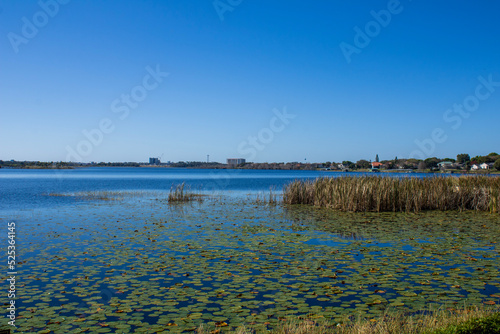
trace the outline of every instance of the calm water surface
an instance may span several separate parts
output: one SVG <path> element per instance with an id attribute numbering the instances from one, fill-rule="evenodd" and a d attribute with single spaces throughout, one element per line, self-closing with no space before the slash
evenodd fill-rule
<path id="1" fill-rule="evenodd" d="M 7 222 L 16 222 L 18 332 L 30 333 L 49 329 L 56 333 L 99 332 L 130 332 L 191 331 L 201 324 L 235 327 L 242 324 L 260 329 L 274 327 L 284 318 L 308 317 L 339 322 L 346 316 L 361 315 L 368 318 L 380 315 L 388 307 L 410 312 L 416 312 L 431 307 L 500 302 L 500 259 L 498 241 L 500 222 L 498 215 L 470 212 L 423 213 L 419 214 L 385 213 L 342 213 L 302 206 L 290 207 L 266 205 L 255 201 L 256 195 L 273 187 L 278 190 L 294 179 L 313 179 L 319 176 L 337 176 L 343 173 L 308 171 L 260 171 L 130 168 L 89 168 L 70 170 L 18 170 L 0 169 L 0 225 L 6 229 Z M 172 205 L 166 201 L 170 187 L 183 182 L 197 191 L 213 195 L 200 202 Z M 112 194 L 103 198 L 88 196 L 88 192 Z M 1 245 L 7 245 L 6 233 L 1 233 Z M 409 174 L 418 177 L 429 175 Z"/>
<path id="2" fill-rule="evenodd" d="M 218 170 L 196 169 L 166 168 L 110 168 L 88 168 L 61 170 L 52 170 L 8 169 L 4 168 L 0 169 L 0 210 L 22 210 L 68 204 L 66 199 L 46 195 L 93 191 L 169 191 L 172 186 L 184 182 L 194 190 L 205 192 L 223 192 L 229 195 L 238 195 L 266 191 L 273 187 L 276 191 L 280 191 L 284 185 L 296 179 L 313 179 L 321 176 L 362 175 L 364 173 L 346 173 L 311 171 L 279 171 L 257 170 Z M 431 174 L 405 173 L 391 174 L 397 176 L 428 176 Z"/>

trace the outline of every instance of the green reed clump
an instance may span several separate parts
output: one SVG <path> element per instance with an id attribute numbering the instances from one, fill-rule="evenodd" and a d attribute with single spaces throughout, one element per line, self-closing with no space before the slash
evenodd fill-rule
<path id="1" fill-rule="evenodd" d="M 172 186 L 169 193 L 168 198 L 168 202 L 171 203 L 188 202 L 196 200 L 198 201 L 202 201 L 202 195 L 191 192 L 189 189 L 185 188 L 185 183 L 184 183 L 174 186 L 176 187 Z"/>
<path id="2" fill-rule="evenodd" d="M 269 194 L 263 193 L 265 192 L 259 193 L 257 194 L 253 200 L 254 203 L 260 205 L 265 205 L 274 206 L 278 204 L 280 200 L 280 195 L 276 193 L 276 192 L 273 187 L 270 187 Z"/>
<path id="3" fill-rule="evenodd" d="M 500 213 L 500 178 L 484 176 L 436 177 L 421 178 L 411 177 L 400 178 L 377 176 L 367 176 L 357 177 L 347 176 L 345 177 L 329 178 L 325 177 L 310 181 L 296 180 L 284 187 L 283 200 L 284 204 L 308 204 L 323 207 L 328 207 L 341 211 L 353 212 L 368 211 L 381 212 L 385 211 L 398 212 L 418 212 L 424 210 L 473 210 Z"/>

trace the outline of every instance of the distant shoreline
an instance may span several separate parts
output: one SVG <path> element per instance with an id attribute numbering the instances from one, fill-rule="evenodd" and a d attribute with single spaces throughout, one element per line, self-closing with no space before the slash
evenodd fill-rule
<path id="1" fill-rule="evenodd" d="M 42 166 L 30 166 L 18 167 L 0 166 L 0 169 L 71 169 L 84 168 L 86 167 L 68 166 L 48 167 Z"/>
<path id="2" fill-rule="evenodd" d="M 314 169 L 279 169 L 267 168 L 269 169 L 261 168 L 244 168 L 238 167 L 234 168 L 226 166 L 194 167 L 161 166 L 144 165 L 136 166 L 91 166 L 93 165 L 85 166 L 54 166 L 28 166 L 20 167 L 0 166 L 0 169 L 13 169 L 24 170 L 28 169 L 35 170 L 49 170 L 53 169 L 62 170 L 62 169 L 67 170 L 89 168 L 147 168 L 154 169 L 158 168 L 167 169 L 195 169 L 204 170 L 208 169 L 225 170 L 254 170 L 277 171 L 319 171 L 331 173 L 369 173 L 375 175 L 382 173 L 386 174 L 389 173 L 399 174 L 410 173 L 430 173 L 446 175 L 500 175 L 500 171 L 492 170 L 465 171 L 461 170 L 434 171 L 430 170 L 400 170 L 396 169 L 380 170 L 377 172 L 373 172 L 369 169 L 362 169 L 346 171 L 340 170 L 325 170 L 320 168 Z"/>

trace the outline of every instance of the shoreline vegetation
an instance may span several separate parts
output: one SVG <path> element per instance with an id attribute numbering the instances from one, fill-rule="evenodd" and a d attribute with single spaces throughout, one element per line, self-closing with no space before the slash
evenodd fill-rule
<path id="1" fill-rule="evenodd" d="M 119 201 L 126 198 L 139 197 L 143 197 L 147 195 L 139 191 L 80 191 L 82 192 L 68 193 L 44 193 L 45 196 L 58 197 L 63 197 L 87 200 L 114 201 Z M 175 203 L 183 203 L 196 201 L 201 203 L 208 195 L 192 191 L 183 181 L 183 183 L 171 186 L 170 190 L 166 195 L 159 193 L 155 193 L 156 200 L 165 201 L 170 204 Z"/>
<path id="2" fill-rule="evenodd" d="M 295 167 L 287 168 L 275 168 L 271 166 L 266 166 L 262 167 L 260 163 L 255 168 L 247 167 L 228 167 L 227 165 L 199 167 L 187 167 L 165 166 L 137 165 L 133 164 L 126 165 L 122 165 L 118 164 L 90 165 L 67 165 L 63 164 L 43 165 L 27 165 L 23 166 L 19 165 L 15 166 L 5 165 L 0 165 L 0 169 L 21 169 L 44 170 L 49 170 L 54 169 L 61 170 L 70 170 L 83 168 L 106 167 L 123 167 L 163 169 L 177 168 L 188 169 L 202 169 L 243 170 L 267 170 L 271 171 L 280 170 L 307 171 L 322 171 L 330 173 L 342 173 L 349 172 L 366 173 L 373 172 L 373 170 L 369 169 L 342 170 L 338 169 L 334 170 L 330 169 L 327 170 L 320 167 L 314 167 L 308 164 L 300 164 Z M 378 172 L 389 174 L 387 173 L 442 173 L 451 174 L 474 175 L 500 175 L 500 171 L 495 169 L 481 170 L 461 170 L 457 169 L 453 170 L 425 169 L 389 169 L 385 170 L 379 170 Z"/>
<path id="3" fill-rule="evenodd" d="M 335 210 L 347 212 L 418 212 L 426 210 L 435 210 L 444 211 L 455 210 L 462 211 L 466 210 L 487 211 L 494 213 L 500 212 L 500 178 L 483 176 L 438 177 L 418 178 L 407 177 L 401 178 L 393 178 L 377 176 L 363 176 L 357 177 L 346 176 L 334 178 L 318 178 L 312 181 L 308 180 L 296 180 L 284 187 L 283 200 L 284 204 L 303 204 L 331 208 Z"/>
<path id="4" fill-rule="evenodd" d="M 263 192 L 250 199 L 256 204 L 275 205 L 281 203 L 285 205 L 308 205 L 343 212 L 386 212 L 417 213 L 423 211 L 480 211 L 494 213 L 500 213 L 500 178 L 481 175 L 471 175 L 454 177 L 436 176 L 423 178 L 413 177 L 385 177 L 380 175 L 325 177 L 320 177 L 313 180 L 295 180 L 285 185 L 281 194 L 271 187 L 268 193 Z M 56 197 L 74 197 L 93 200 L 120 200 L 127 196 L 140 196 L 141 192 L 105 191 L 88 191 L 77 193 L 49 193 L 45 195 Z M 172 186 L 165 200 L 169 203 L 203 202 L 208 195 L 193 191 L 184 182 Z"/>
<path id="5" fill-rule="evenodd" d="M 266 333 L 279 334 L 384 334 L 390 333 L 397 334 L 403 333 L 410 334 L 487 334 L 500 333 L 500 307 L 477 306 L 475 307 L 465 307 L 461 309 L 440 309 L 433 311 L 425 311 L 421 314 L 409 315 L 393 310 L 386 311 L 386 313 L 377 318 L 363 319 L 352 317 L 341 323 L 332 323 L 327 321 L 302 319 L 284 321 L 276 328 Z M 224 323 L 218 323 L 215 328 L 203 325 L 196 330 L 197 334 L 225 333 L 230 334 L 246 334 L 259 333 L 252 329 L 251 325 L 247 327 L 243 326 L 233 331 L 224 331 Z"/>
<path id="6" fill-rule="evenodd" d="M 260 193 L 252 200 L 257 204 L 276 205 L 280 203 L 287 205 L 308 205 L 343 212 L 388 212 L 417 213 L 423 211 L 480 211 L 494 213 L 500 213 L 500 178 L 481 175 L 471 175 L 454 177 L 436 176 L 422 178 L 414 177 L 385 177 L 380 175 L 325 177 L 320 177 L 313 180 L 296 180 L 284 185 L 282 194 L 272 187 L 268 193 Z M 167 203 L 201 202 L 209 195 L 192 191 L 184 182 L 171 187 L 166 199 Z M 138 196 L 138 192 L 89 191 L 75 194 L 50 193 L 46 195 L 57 197 L 66 197 L 70 196 L 98 200 L 120 200 L 126 195 Z"/>
<path id="7" fill-rule="evenodd" d="M 251 162 L 246 162 L 236 165 L 232 165 L 216 162 L 195 161 L 161 162 L 157 158 L 157 163 L 150 164 L 145 162 L 92 162 L 88 163 L 78 162 L 50 161 L 51 162 L 32 161 L 0 160 L 0 168 L 37 169 L 68 169 L 92 167 L 132 167 L 155 168 L 178 168 L 201 169 L 246 169 L 269 170 L 317 170 L 337 172 L 346 172 L 350 171 L 365 172 L 375 171 L 380 172 L 425 172 L 468 173 L 500 173 L 500 154 L 493 152 L 485 156 L 476 156 L 471 158 L 469 154 L 458 154 L 456 159 L 431 157 L 424 159 L 400 159 L 396 157 L 391 160 L 379 160 L 377 155 L 374 162 L 362 159 L 356 162 L 347 161 L 333 162 L 328 161 L 319 163 L 309 162 L 267 162 L 263 163 Z"/>

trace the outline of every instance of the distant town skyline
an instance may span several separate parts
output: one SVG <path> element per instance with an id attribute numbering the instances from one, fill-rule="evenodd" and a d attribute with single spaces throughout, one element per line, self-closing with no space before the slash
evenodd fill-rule
<path id="1" fill-rule="evenodd" d="M 213 164 L 239 166 L 247 164 L 288 164 L 293 163 L 305 165 L 310 164 L 344 164 L 342 163 L 369 165 L 378 164 L 378 167 L 384 163 L 391 163 L 395 165 L 401 162 L 413 161 L 412 163 L 424 162 L 435 167 L 440 163 L 475 164 L 480 164 L 485 162 L 492 163 L 498 159 L 499 155 L 497 152 L 491 152 L 486 155 L 481 155 L 465 153 L 460 153 L 453 157 L 430 157 L 424 160 L 413 158 L 399 158 L 396 156 L 391 159 L 380 159 L 377 153 L 374 160 L 366 157 L 353 160 L 348 160 L 342 159 L 338 160 L 314 161 L 272 161 L 260 162 L 248 161 L 242 158 L 227 158 L 225 162 L 209 161 L 207 156 L 207 161 L 193 160 L 181 160 L 177 161 L 165 160 L 161 160 L 161 157 L 150 157 L 146 160 L 134 161 L 121 161 L 117 162 L 111 161 L 93 161 L 87 162 L 71 161 L 67 162 L 61 161 L 21 160 L 4 160 L 0 159 L 0 162 L 7 164 L 10 162 L 16 163 L 20 162 L 35 163 L 39 163 L 53 167 L 61 163 L 91 164 L 112 164 L 116 163 L 140 165 L 165 165 L 188 164 L 193 163 L 196 165 L 208 165 Z"/>
<path id="2" fill-rule="evenodd" d="M 399 158 L 455 157 L 462 153 L 485 155 L 499 150 L 496 125 L 500 123 L 500 28 L 497 17 L 500 3 L 479 4 L 466 1 L 442 2 L 399 0 L 344 2 L 302 2 L 272 3 L 260 0 L 228 2 L 221 0 L 226 6 L 217 6 L 211 1 L 127 1 L 87 2 L 51 0 L 31 1 L 0 1 L 0 71 L 0 160 L 105 162 L 146 161 L 153 156 L 168 161 L 214 161 L 223 163 L 229 158 L 239 158 L 254 162 L 314 162 L 373 159 L 377 153 L 382 161 Z"/>

